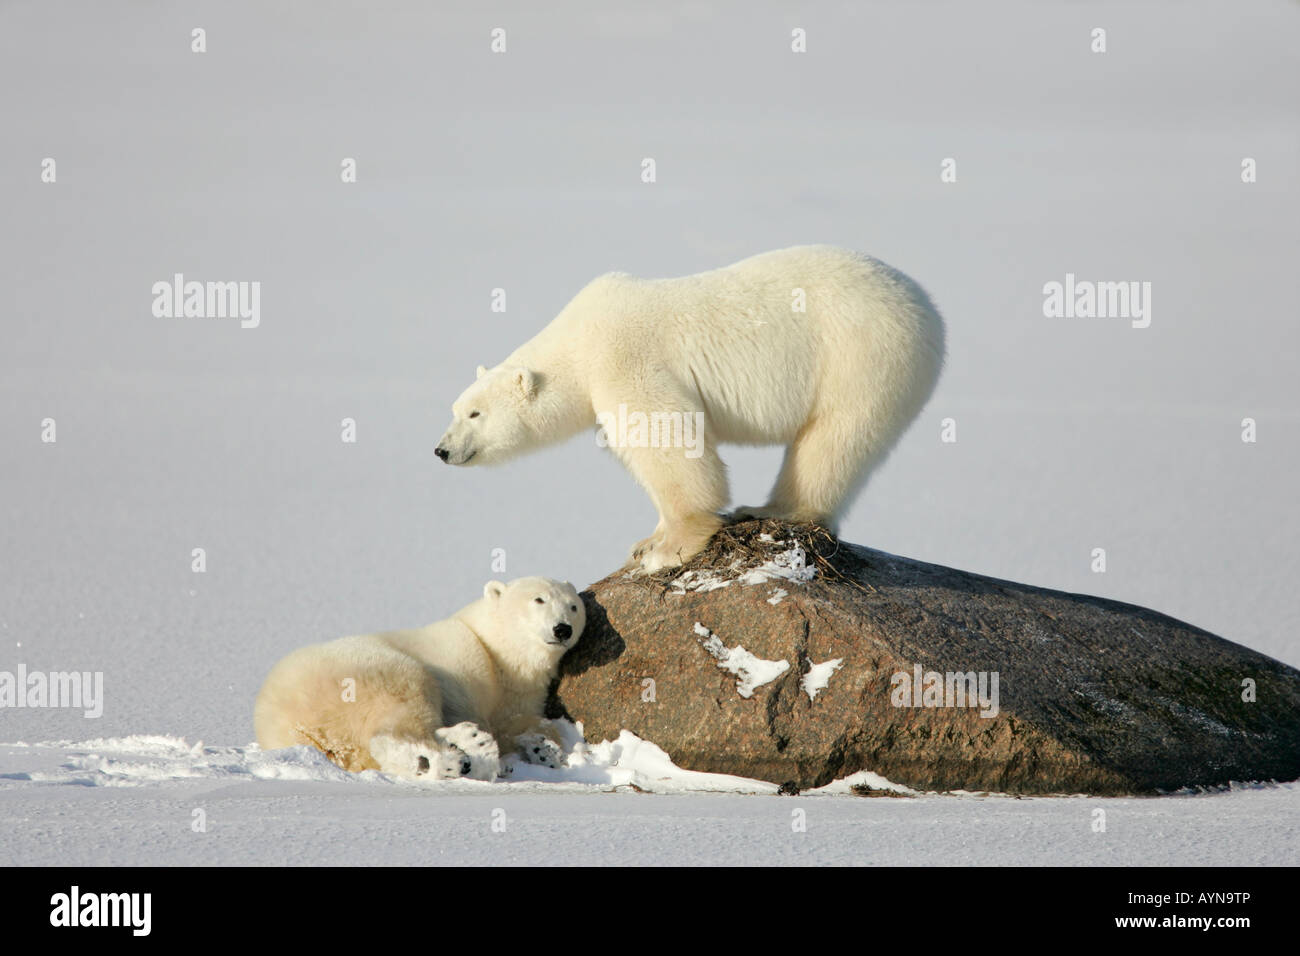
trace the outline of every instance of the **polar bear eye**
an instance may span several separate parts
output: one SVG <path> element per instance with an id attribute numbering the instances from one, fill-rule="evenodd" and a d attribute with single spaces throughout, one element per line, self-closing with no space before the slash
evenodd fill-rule
<path id="1" fill-rule="evenodd" d="M 570 609 L 573 613 L 577 611 L 577 606 L 575 605 L 570 605 Z"/>
<path id="2" fill-rule="evenodd" d="M 480 416 L 480 412 L 476 411 L 470 413 L 469 418 L 471 419 L 476 418 Z"/>
<path id="3" fill-rule="evenodd" d="M 537 603 L 541 604 L 545 603 L 543 598 L 539 596 L 535 598 L 535 603 Z"/>

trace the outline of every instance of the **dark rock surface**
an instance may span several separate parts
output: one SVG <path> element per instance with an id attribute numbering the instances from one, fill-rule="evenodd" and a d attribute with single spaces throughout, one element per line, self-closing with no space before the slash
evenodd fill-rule
<path id="1" fill-rule="evenodd" d="M 865 769 L 915 789 L 1044 793 L 1139 794 L 1251 780 L 1290 780 L 1300 776 L 1300 670 L 1149 609 L 979 576 L 847 544 L 814 527 L 749 520 L 723 528 L 707 550 L 683 568 L 648 577 L 615 572 L 586 590 L 587 631 L 565 659 L 552 710 L 583 722 L 588 740 L 613 739 L 624 728 L 660 746 L 683 768 L 748 776 L 808 789 Z M 921 706 L 904 706 L 903 686 L 922 688 Z M 829 678 L 813 697 L 806 686 L 810 673 Z M 955 691 L 982 688 L 984 701 L 960 700 Z M 938 689 L 924 693 L 929 672 L 940 674 Z"/>

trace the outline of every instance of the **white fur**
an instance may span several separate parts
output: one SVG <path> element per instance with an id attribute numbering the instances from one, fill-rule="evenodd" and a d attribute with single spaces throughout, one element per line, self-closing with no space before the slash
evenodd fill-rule
<path id="1" fill-rule="evenodd" d="M 453 422 L 439 443 L 438 455 L 451 464 L 491 464 L 574 435 L 621 406 L 646 413 L 704 413 L 703 447 L 695 458 L 678 447 L 611 447 L 649 494 L 661 517 L 655 532 L 632 551 L 644 570 L 677 565 L 699 551 L 722 523 L 718 513 L 729 503 L 726 474 L 716 448 L 721 443 L 787 445 L 785 460 L 767 505 L 746 513 L 819 523 L 832 529 L 866 479 L 929 398 L 940 372 L 944 348 L 943 322 L 923 291 L 907 277 L 870 257 L 828 246 L 802 246 L 755 256 L 728 267 L 683 278 L 647 280 L 621 274 L 603 275 L 584 288 L 547 327 L 492 370 L 479 369 L 479 378 L 453 404 Z M 806 296 L 805 312 L 793 309 L 796 288 Z"/>
<path id="2" fill-rule="evenodd" d="M 483 597 L 446 620 L 420 628 L 345 638 L 296 650 L 278 663 L 268 675 L 255 703 L 254 722 L 259 746 L 270 749 L 307 744 L 324 751 L 333 761 L 348 770 L 376 769 L 405 776 L 469 776 L 491 780 L 499 771 L 498 746 L 514 746 L 527 760 L 539 753 L 538 735 L 551 735 L 542 714 L 546 696 L 561 656 L 578 640 L 585 625 L 585 609 L 573 586 L 567 583 L 532 576 L 507 583 L 488 582 Z M 555 630 L 562 624 L 572 629 L 567 637 Z"/>

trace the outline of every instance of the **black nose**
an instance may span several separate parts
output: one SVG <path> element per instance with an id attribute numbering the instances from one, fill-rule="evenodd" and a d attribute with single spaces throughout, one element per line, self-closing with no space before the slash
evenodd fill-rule
<path id="1" fill-rule="evenodd" d="M 567 640 L 572 634 L 572 627 L 567 623 L 560 623 L 554 626 L 553 631 L 554 635 L 561 640 Z"/>
<path id="2" fill-rule="evenodd" d="M 448 450 L 439 446 L 440 447 L 435 448 L 435 454 L 437 457 L 445 462 L 448 460 L 450 453 Z"/>

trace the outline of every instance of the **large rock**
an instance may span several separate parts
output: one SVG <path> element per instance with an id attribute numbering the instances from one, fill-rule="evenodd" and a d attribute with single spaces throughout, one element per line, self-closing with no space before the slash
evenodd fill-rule
<path id="1" fill-rule="evenodd" d="M 588 739 L 614 738 L 623 728 L 657 744 L 688 769 L 736 774 L 807 789 L 865 769 L 916 789 L 1112 795 L 1155 792 L 1249 780 L 1290 780 L 1300 776 L 1300 671 L 1160 613 L 1130 605 L 989 578 L 846 544 L 815 527 L 751 521 L 724 527 L 706 551 L 682 569 L 648 577 L 616 572 L 585 591 L 589 623 L 581 640 L 564 659 L 553 711 L 583 722 Z M 984 705 L 956 699 L 968 673 L 976 691 L 983 671 Z M 902 695 L 919 683 L 923 706 L 912 706 Z"/>

